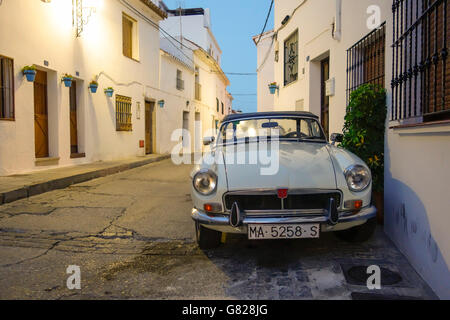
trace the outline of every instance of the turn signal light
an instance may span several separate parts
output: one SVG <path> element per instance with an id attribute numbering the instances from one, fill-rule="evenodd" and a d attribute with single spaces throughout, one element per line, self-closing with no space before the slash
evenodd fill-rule
<path id="1" fill-rule="evenodd" d="M 205 212 L 210 213 L 220 213 L 222 211 L 222 207 L 221 204 L 215 203 L 211 203 L 213 204 L 204 204 L 204 208 Z"/>
<path id="2" fill-rule="evenodd" d="M 356 210 L 360 210 L 361 209 L 363 205 L 363 201 L 361 200 L 352 200 L 350 201 L 346 201 L 344 206 L 345 206 L 346 209 Z"/>

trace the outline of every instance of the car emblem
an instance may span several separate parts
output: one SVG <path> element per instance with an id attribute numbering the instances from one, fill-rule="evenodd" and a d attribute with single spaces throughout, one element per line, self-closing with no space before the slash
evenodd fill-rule
<path id="1" fill-rule="evenodd" d="M 288 195 L 288 189 L 279 189 L 277 190 L 278 198 L 281 199 L 286 199 Z"/>

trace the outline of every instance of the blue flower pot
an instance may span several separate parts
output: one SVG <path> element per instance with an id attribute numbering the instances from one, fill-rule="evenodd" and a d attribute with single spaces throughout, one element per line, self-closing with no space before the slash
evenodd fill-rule
<path id="1" fill-rule="evenodd" d="M 112 97 L 114 92 L 114 90 L 107 89 L 106 91 L 105 89 L 105 93 L 107 97 Z"/>
<path id="2" fill-rule="evenodd" d="M 72 80 L 74 79 L 70 78 L 63 78 L 63 81 L 65 85 L 65 87 L 69 87 L 67 88 L 71 87 L 72 83 Z"/>
<path id="3" fill-rule="evenodd" d="M 274 85 L 269 85 L 269 89 L 271 94 L 275 94 L 277 89 L 278 89 L 278 86 Z"/>
<path id="4" fill-rule="evenodd" d="M 24 71 L 23 72 L 24 76 L 25 75 L 28 82 L 34 82 L 36 75 L 36 71 L 34 70 L 26 70 Z"/>
<path id="5" fill-rule="evenodd" d="M 90 83 L 89 88 L 91 92 L 92 93 L 96 93 L 98 88 L 98 85 L 92 84 L 91 85 Z"/>

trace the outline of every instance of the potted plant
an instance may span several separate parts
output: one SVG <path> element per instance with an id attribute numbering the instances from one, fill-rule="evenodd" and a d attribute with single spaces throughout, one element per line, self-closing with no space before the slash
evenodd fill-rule
<path id="1" fill-rule="evenodd" d="M 114 89 L 111 87 L 107 87 L 109 88 L 104 89 L 104 91 L 107 96 L 108 97 L 112 97 L 114 92 Z"/>
<path id="2" fill-rule="evenodd" d="M 73 76 L 69 74 L 67 74 L 67 73 L 63 75 L 61 79 L 62 81 L 63 83 L 64 81 L 65 87 L 71 87 L 73 79 Z"/>
<path id="3" fill-rule="evenodd" d="M 343 129 L 344 137 L 341 146 L 359 156 L 371 169 L 373 181 L 373 201 L 377 209 L 377 220 L 381 225 L 384 221 L 384 206 L 383 202 L 384 178 L 384 144 L 385 124 L 387 111 L 386 100 L 386 91 L 379 86 L 371 84 L 366 84 L 353 91 L 351 95 L 349 104 L 345 118 L 344 131 Z"/>
<path id="4" fill-rule="evenodd" d="M 279 89 L 279 88 L 276 82 L 273 82 L 269 84 L 269 89 L 271 94 L 275 94 L 277 92 L 275 91 Z"/>
<path id="5" fill-rule="evenodd" d="M 34 82 L 36 75 L 36 67 L 32 66 L 25 66 L 24 68 L 23 66 L 22 72 L 26 77 L 27 81 L 32 82 Z"/>
<path id="6" fill-rule="evenodd" d="M 98 82 L 94 80 L 92 81 L 91 81 L 88 88 L 90 89 L 91 93 L 96 93 L 98 88 Z"/>

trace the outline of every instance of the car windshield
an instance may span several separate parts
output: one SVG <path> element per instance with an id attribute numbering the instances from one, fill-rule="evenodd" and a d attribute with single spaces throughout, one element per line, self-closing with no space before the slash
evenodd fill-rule
<path id="1" fill-rule="evenodd" d="M 245 119 L 224 123 L 221 128 L 218 139 L 218 144 L 222 144 L 251 141 L 250 139 L 254 140 L 263 139 L 278 139 L 283 140 L 306 141 L 327 142 L 319 123 L 315 119 L 303 118 L 284 117 L 282 118 L 269 118 Z"/>

